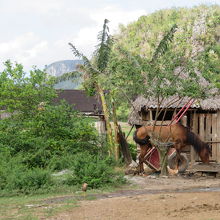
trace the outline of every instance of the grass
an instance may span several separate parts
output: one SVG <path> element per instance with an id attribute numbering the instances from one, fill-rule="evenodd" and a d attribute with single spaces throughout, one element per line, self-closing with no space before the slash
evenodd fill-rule
<path id="1" fill-rule="evenodd" d="M 4 197 L 0 198 L 0 219 L 6 219 L 4 220 L 15 219 L 21 220 L 25 219 L 29 219 L 33 220 L 51 216 L 57 213 L 77 206 L 77 200 L 75 199 L 65 199 L 61 201 L 55 202 L 49 202 L 47 201 L 52 201 L 56 199 L 57 197 L 62 195 L 52 194 L 45 194 L 43 195 L 35 195 L 7 197 Z"/>
<path id="2" fill-rule="evenodd" d="M 128 136 L 127 140 L 129 143 L 134 144 L 136 143 L 133 141 L 133 134 L 135 130 L 135 128 L 133 128 L 131 132 L 130 131 L 131 129 L 131 127 L 128 123 L 124 122 L 119 122 L 119 123 L 121 127 L 123 132 L 125 132 L 125 136 L 126 138 Z M 129 134 L 129 133 L 129 132 L 131 133 Z M 127 135 L 130 134 L 129 135 L 129 136 Z"/>
<path id="3" fill-rule="evenodd" d="M 63 193 L 54 193 L 34 195 L 25 195 L 5 197 L 0 197 L 0 220 L 10 220 L 14 219 L 19 220 L 38 220 L 44 218 L 46 218 L 57 215 L 59 213 L 67 211 L 79 206 L 79 200 L 93 200 L 97 198 L 93 194 L 99 194 L 112 192 L 122 188 L 109 187 L 97 190 L 88 190 L 85 197 L 82 191 L 76 191 L 76 188 L 72 188 L 72 193 L 70 188 L 69 192 Z M 123 189 L 129 187 L 129 185 L 123 185 Z"/>

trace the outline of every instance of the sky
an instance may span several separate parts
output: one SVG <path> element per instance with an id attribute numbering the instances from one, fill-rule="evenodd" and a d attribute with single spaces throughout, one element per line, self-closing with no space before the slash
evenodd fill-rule
<path id="1" fill-rule="evenodd" d="M 62 60 L 77 59 L 73 55 L 68 44 L 70 42 L 74 45 L 89 58 L 97 45 L 97 33 L 102 30 L 103 21 L 106 17 L 110 21 L 109 25 L 111 34 L 117 33 L 119 24 L 126 25 L 137 20 L 140 16 L 149 14 L 158 10 L 176 7 L 191 7 L 202 4 L 220 4 L 220 0 L 76 0 L 0 0 L 0 26 L 1 30 L 0 39 L 0 72 L 4 69 L 3 63 L 9 59 L 13 62 L 22 63 L 27 73 L 34 65 L 41 69 L 54 62 Z"/>

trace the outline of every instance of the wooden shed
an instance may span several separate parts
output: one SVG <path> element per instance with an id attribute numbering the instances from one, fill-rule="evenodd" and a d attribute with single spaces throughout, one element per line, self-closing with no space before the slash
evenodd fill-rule
<path id="1" fill-rule="evenodd" d="M 181 122 L 184 125 L 188 127 L 195 133 L 199 135 L 201 139 L 209 144 L 211 148 L 212 152 L 211 157 L 211 161 L 220 163 L 220 96 L 214 96 L 204 100 L 199 100 L 194 102 L 184 116 L 182 117 Z M 128 121 L 130 125 L 135 125 L 136 128 L 145 125 L 150 125 L 155 118 L 157 107 L 157 102 L 152 99 L 147 99 L 140 96 L 133 103 L 133 109 L 130 114 Z M 174 115 L 188 102 L 189 98 L 185 98 L 180 101 L 173 103 L 167 110 L 163 123 L 161 121 L 164 114 L 163 111 L 160 115 L 157 121 L 157 125 L 168 125 L 171 121 Z M 192 147 L 186 146 L 184 150 L 192 164 L 196 161 L 199 161 L 199 158 L 194 151 Z M 165 109 L 170 101 L 175 99 L 175 97 L 171 97 L 163 101 L 161 105 L 160 109 L 165 112 Z"/>

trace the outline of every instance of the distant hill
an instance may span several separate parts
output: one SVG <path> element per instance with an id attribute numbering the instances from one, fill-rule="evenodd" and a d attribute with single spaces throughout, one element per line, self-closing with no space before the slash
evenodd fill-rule
<path id="1" fill-rule="evenodd" d="M 58 61 L 51 64 L 47 66 L 46 67 L 46 71 L 49 75 L 54 76 L 60 76 L 64 74 L 65 73 L 71 72 L 76 70 L 78 64 L 82 64 L 84 62 L 81 60 L 64 60 L 62 61 Z M 68 81 L 64 81 L 57 84 L 55 86 L 56 89 L 75 89 L 79 87 L 80 85 L 80 80 L 76 83 L 77 82 L 72 82 L 72 80 L 66 80 Z"/>

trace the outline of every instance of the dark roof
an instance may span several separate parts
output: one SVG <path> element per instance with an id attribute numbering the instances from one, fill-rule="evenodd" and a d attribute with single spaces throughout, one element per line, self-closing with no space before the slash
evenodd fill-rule
<path id="1" fill-rule="evenodd" d="M 100 99 L 98 96 L 88 96 L 84 90 L 57 90 L 58 97 L 55 99 L 55 103 L 57 103 L 61 101 L 61 100 L 65 100 L 68 104 L 73 105 L 75 109 L 83 113 L 88 114 L 98 115 L 102 115 L 102 107 Z"/>

